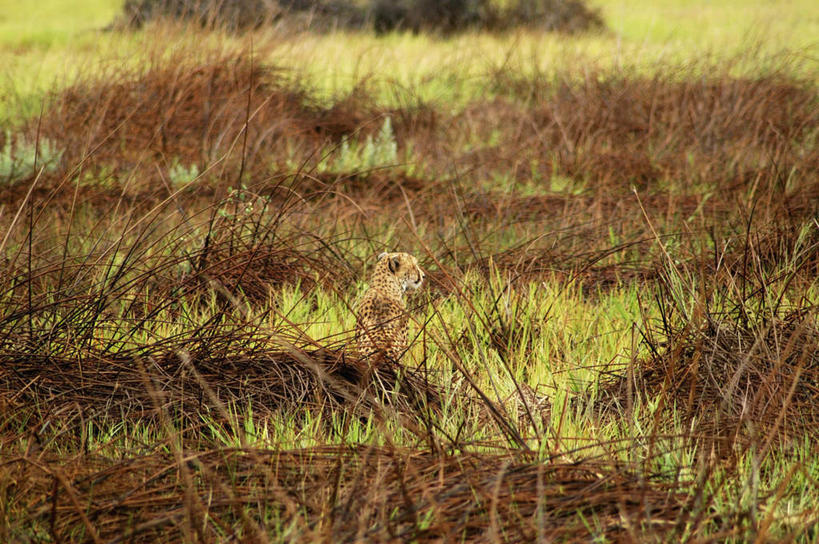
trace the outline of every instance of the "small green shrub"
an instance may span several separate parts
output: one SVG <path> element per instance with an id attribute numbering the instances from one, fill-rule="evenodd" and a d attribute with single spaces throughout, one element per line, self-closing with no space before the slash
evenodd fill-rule
<path id="1" fill-rule="evenodd" d="M 173 185 L 178 186 L 185 185 L 194 181 L 200 174 L 199 168 L 194 164 L 187 166 L 181 164 L 178 160 L 174 160 L 168 171 L 168 175 Z"/>
<path id="2" fill-rule="evenodd" d="M 390 116 L 386 118 L 379 132 L 375 137 L 367 136 L 363 144 L 353 139 L 348 138 L 343 141 L 336 156 L 332 158 L 322 169 L 327 171 L 344 173 L 355 172 L 365 172 L 379 168 L 398 165 L 398 152 L 397 145 L 392 128 Z"/>
<path id="3" fill-rule="evenodd" d="M 4 145 L 0 151 L 0 182 L 12 183 L 31 175 L 36 175 L 38 168 L 44 168 L 46 172 L 55 170 L 63 152 L 58 149 L 54 144 L 47 140 L 41 140 L 38 146 L 21 139 L 13 140 L 11 133 L 7 131 Z"/>

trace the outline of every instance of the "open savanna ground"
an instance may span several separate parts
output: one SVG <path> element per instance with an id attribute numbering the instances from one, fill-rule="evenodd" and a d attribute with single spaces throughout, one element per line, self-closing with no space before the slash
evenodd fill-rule
<path id="1" fill-rule="evenodd" d="M 137 30 L 103 29 L 121 9 L 118 2 L 88 2 L 87 13 L 53 0 L 32 11 L 10 8 L 0 23 L 0 57 L 5 67 L 0 114 L 0 539 L 4 542 L 320 542 L 819 541 L 819 107 L 815 39 L 819 14 L 811 3 L 598 2 L 606 28 L 579 34 L 469 31 L 447 37 L 397 32 L 377 37 L 361 32 L 304 33 L 281 27 L 239 35 L 159 20 Z M 355 304 L 380 251 L 414 253 L 428 275 L 425 286 L 408 298 L 411 346 L 400 361 L 372 368 L 354 350 Z"/>

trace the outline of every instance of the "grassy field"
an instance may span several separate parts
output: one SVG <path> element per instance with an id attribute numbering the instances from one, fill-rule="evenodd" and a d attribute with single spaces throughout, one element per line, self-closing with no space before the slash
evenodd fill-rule
<path id="1" fill-rule="evenodd" d="M 0 64 L 3 68 L 0 136 L 0 541 L 289 542 L 819 541 L 819 144 L 816 54 L 819 12 L 810 2 L 597 2 L 608 30 L 581 35 L 471 32 L 446 38 L 400 33 L 378 37 L 352 32 L 314 34 L 264 30 L 241 36 L 162 22 L 137 31 L 101 31 L 119 12 L 119 2 L 96 0 L 80 6 L 49 0 L 28 8 L 0 0 Z M 378 254 L 386 249 L 412 252 L 428 274 L 425 287 L 409 297 L 411 347 L 401 359 L 372 369 L 353 349 L 354 306 Z"/>
<path id="2" fill-rule="evenodd" d="M 662 2 L 633 2 L 599 1 L 593 4 L 603 15 L 609 30 L 570 37 L 526 31 L 496 35 L 470 33 L 445 39 L 404 33 L 377 39 L 357 33 L 338 32 L 323 36 L 264 31 L 238 36 L 169 25 L 151 25 L 145 30 L 126 34 L 104 31 L 119 12 L 121 0 L 88 0 L 79 5 L 61 0 L 44 0 L 33 7 L 5 0 L 0 3 L 0 80 L 6 99 L 0 111 L 0 119 L 14 116 L 6 111 L 15 101 L 35 110 L 43 93 L 62 86 L 82 75 L 102 75 L 114 65 L 137 69 L 155 55 L 182 48 L 202 54 L 217 49 L 236 52 L 249 51 L 253 46 L 265 60 L 296 71 L 300 77 L 309 77 L 312 89 L 326 97 L 346 92 L 363 79 L 383 84 L 378 96 L 383 100 L 393 99 L 397 87 L 428 100 L 461 103 L 487 91 L 483 83 L 488 73 L 500 70 L 554 74 L 569 66 L 605 68 L 635 68 L 650 72 L 658 67 L 708 59 L 708 64 L 730 62 L 733 75 L 752 74 L 790 64 L 789 70 L 815 79 L 819 29 L 819 15 L 812 1 L 772 2 Z"/>

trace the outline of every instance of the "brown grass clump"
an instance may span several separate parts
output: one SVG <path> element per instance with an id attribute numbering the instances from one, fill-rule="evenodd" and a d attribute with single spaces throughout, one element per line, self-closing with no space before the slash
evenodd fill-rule
<path id="1" fill-rule="evenodd" d="M 306 292 L 321 284 L 329 290 L 340 289 L 354 280 L 350 270 L 338 261 L 330 263 L 326 259 L 306 253 L 260 243 L 248 248 L 237 247 L 222 241 L 204 249 L 190 259 L 197 265 L 188 273 L 183 275 L 168 291 L 192 296 L 199 292 L 216 291 L 218 296 L 240 297 L 254 303 L 264 303 L 269 300 L 272 292 L 286 285 L 292 286 L 299 285 Z"/>
<path id="2" fill-rule="evenodd" d="M 129 235 L 108 232 L 96 233 L 100 240 L 83 255 L 62 256 L 52 240 L 37 241 L 30 253 L 22 246 L 8 256 L 5 275 L 0 280 L 0 291 L 6 298 L 7 315 L 0 319 L 0 326 L 10 326 L 23 314 L 38 320 L 49 313 L 55 304 L 73 316 L 67 321 L 59 321 L 46 337 L 52 339 L 58 330 L 75 336 L 77 332 L 69 321 L 115 322 L 114 314 L 125 311 L 125 317 L 143 325 L 162 313 L 175 310 L 180 302 L 196 306 L 210 303 L 209 294 L 213 292 L 224 309 L 246 304 L 266 304 L 284 286 L 300 285 L 306 294 L 318 285 L 341 292 L 356 278 L 355 269 L 326 242 L 324 246 L 300 235 L 278 233 L 288 206 L 257 195 L 245 197 L 241 195 L 220 204 L 224 215 L 209 210 L 210 220 L 188 218 L 183 222 L 167 226 L 147 219 L 139 230 Z M 97 274 L 112 265 L 116 272 L 104 278 Z M 98 251 L 90 250 L 103 242 L 116 244 Z M 173 203 L 159 208 L 164 213 L 177 207 Z M 123 251 L 118 254 L 108 253 L 115 246 Z"/>
<path id="3" fill-rule="evenodd" d="M 379 207 L 385 204 L 399 202 L 403 204 L 407 196 L 416 197 L 417 194 L 425 189 L 434 189 L 435 184 L 427 180 L 388 170 L 364 170 L 357 172 L 329 173 L 307 173 L 302 176 L 296 176 L 289 188 L 305 197 L 313 199 L 329 196 L 345 195 L 354 199 L 356 204 L 364 206 L 370 205 Z"/>
<path id="4" fill-rule="evenodd" d="M 801 142 L 818 123 L 815 93 L 811 88 L 775 74 L 757 79 L 705 78 L 686 78 L 680 74 L 662 73 L 652 78 L 591 75 L 577 81 L 555 83 L 530 80 L 521 82 L 509 81 L 505 72 L 498 75 L 498 88 L 525 100 L 531 109 L 524 113 L 514 107 L 479 104 L 464 114 L 471 118 L 475 115 L 513 126 L 520 137 L 552 158 L 550 166 L 566 176 L 591 179 L 598 185 L 626 188 L 631 182 L 644 187 L 665 179 L 674 179 L 692 184 L 707 182 L 731 190 L 739 181 L 749 182 L 773 163 L 786 171 L 793 166 L 808 175 L 811 158 L 801 154 Z M 502 121 L 492 114 L 497 110 L 506 118 Z"/>
<path id="5" fill-rule="evenodd" d="M 381 404 L 366 390 L 370 379 L 384 390 L 393 408 L 409 412 L 423 404 L 439 404 L 437 388 L 418 375 L 401 371 L 396 365 L 386 365 L 368 376 L 368 364 L 336 348 L 275 350 L 249 347 L 251 340 L 237 336 L 220 338 L 212 335 L 199 343 L 188 341 L 180 345 L 172 339 L 151 347 L 144 346 L 133 353 L 121 352 L 116 355 L 88 352 L 80 356 L 3 354 L 0 375 L 0 401 L 9 424 L 15 413 L 44 429 L 72 422 L 91 421 L 104 425 L 113 417 L 115 421 L 129 420 L 144 425 L 154 422 L 166 411 L 195 427 L 201 424 L 201 415 L 207 414 L 224 424 L 231 424 L 226 411 L 227 406 L 252 406 L 257 416 L 265 417 L 277 413 L 329 412 L 335 410 L 366 417 Z M 394 392 L 400 382 L 400 394 Z M 234 355 L 228 350 L 244 352 Z"/>
<path id="6" fill-rule="evenodd" d="M 55 97 L 41 128 L 41 134 L 64 150 L 65 163 L 74 166 L 88 162 L 127 172 L 139 167 L 153 176 L 156 162 L 166 167 L 176 160 L 185 165 L 196 164 L 203 169 L 220 163 L 218 171 L 243 167 L 248 170 L 269 168 L 268 157 L 284 147 L 311 142 L 315 145 L 333 141 L 360 128 L 374 114 L 352 97 L 329 108 L 320 107 L 296 84 L 288 82 L 280 71 L 253 63 L 251 59 L 222 57 L 197 64 L 181 59 L 158 63 L 136 77 L 115 75 L 104 81 L 81 82 L 62 91 Z"/>
<path id="7" fill-rule="evenodd" d="M 659 400 L 658 416 L 647 416 L 656 425 L 668 425 L 673 414 L 678 424 L 696 440 L 722 455 L 741 454 L 751 447 L 766 454 L 772 444 L 797 447 L 803 438 L 819 439 L 819 316 L 808 296 L 789 300 L 792 286 L 804 289 L 815 284 L 819 241 L 815 230 L 778 229 L 767 232 L 763 229 L 736 239 L 737 249 L 713 251 L 710 266 L 707 259 L 694 261 L 696 279 L 684 280 L 688 272 L 684 265 L 677 270 L 668 268 L 661 273 L 660 325 L 649 325 L 642 335 L 651 354 L 617 375 L 603 378 L 598 404 L 606 409 L 629 407 L 638 399 L 646 402 Z M 678 300 L 681 295 L 695 297 L 688 303 Z"/>
<path id="8" fill-rule="evenodd" d="M 819 334 L 814 317 L 794 316 L 772 323 L 760 331 L 708 317 L 700 328 L 693 325 L 677 332 L 657 354 L 639 363 L 632 369 L 634 381 L 627 376 L 609 380 L 600 392 L 602 404 L 613 402 L 621 408 L 627 404 L 629 393 L 646 400 L 661 398 L 661 412 L 674 411 L 683 428 L 692 428 L 695 440 L 707 443 L 706 451 L 713 446 L 721 454 L 740 453 L 753 444 L 764 451 L 773 443 L 798 445 L 803 438 L 819 439 L 819 389 L 815 388 L 819 377 Z"/>
<path id="9" fill-rule="evenodd" d="M 591 461 L 542 463 L 511 455 L 447 455 L 396 448 L 349 447 L 319 447 L 303 450 L 224 449 L 208 452 L 154 453 L 119 462 L 89 455 L 67 462 L 46 457 L 22 457 L 4 468 L 16 471 L 20 483 L 8 491 L 12 510 L 28 510 L 23 522 L 5 529 L 13 535 L 23 531 L 39 531 L 61 541 L 79 533 L 100 541 L 148 542 L 160 537 L 164 542 L 209 541 L 233 537 L 246 539 L 281 532 L 311 542 L 405 541 L 424 542 L 458 541 L 481 542 L 502 538 L 506 542 L 530 542 L 539 537 L 551 540 L 585 540 L 596 537 L 619 541 L 665 538 L 684 528 L 686 495 L 676 490 L 682 483 L 665 483 L 653 477 L 639 477 L 619 467 Z"/>

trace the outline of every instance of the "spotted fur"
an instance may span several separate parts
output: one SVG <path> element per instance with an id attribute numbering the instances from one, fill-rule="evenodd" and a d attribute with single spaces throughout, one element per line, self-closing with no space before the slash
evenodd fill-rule
<path id="1" fill-rule="evenodd" d="M 356 307 L 357 322 L 356 327 L 356 337 L 359 353 L 363 356 L 378 356 L 371 359 L 377 363 L 385 356 L 393 361 L 397 361 L 408 347 L 408 317 L 404 294 L 409 289 L 418 289 L 423 282 L 424 274 L 414 256 L 406 253 L 383 253 L 379 256 L 370 280 L 369 287 Z"/>

